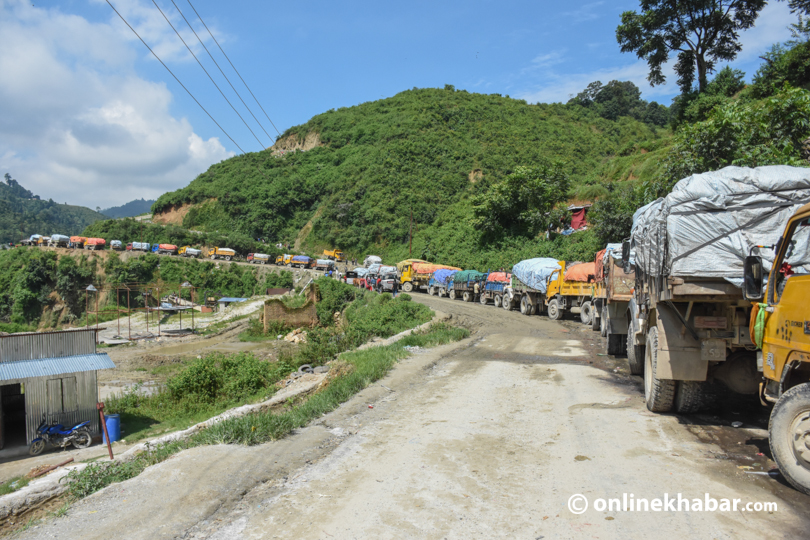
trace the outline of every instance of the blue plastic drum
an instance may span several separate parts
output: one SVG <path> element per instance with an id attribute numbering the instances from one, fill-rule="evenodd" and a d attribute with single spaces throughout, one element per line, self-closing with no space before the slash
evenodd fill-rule
<path id="1" fill-rule="evenodd" d="M 119 414 L 112 414 L 108 415 L 105 415 L 105 419 L 107 428 L 111 443 L 120 440 L 121 431 L 120 418 Z M 104 431 L 102 427 L 102 435 L 103 443 L 106 444 L 106 437 L 104 437 Z"/>

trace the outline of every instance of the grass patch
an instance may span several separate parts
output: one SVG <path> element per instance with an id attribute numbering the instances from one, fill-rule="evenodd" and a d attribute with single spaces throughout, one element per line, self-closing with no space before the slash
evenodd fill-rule
<path id="1" fill-rule="evenodd" d="M 18 490 L 28 485 L 30 481 L 30 479 L 23 476 L 18 476 L 8 480 L 0 485 L 0 496 L 8 494 Z"/>

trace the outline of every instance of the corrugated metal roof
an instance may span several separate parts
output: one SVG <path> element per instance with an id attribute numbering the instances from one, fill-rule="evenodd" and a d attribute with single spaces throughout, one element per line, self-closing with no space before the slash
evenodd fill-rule
<path id="1" fill-rule="evenodd" d="M 218 302 L 232 302 L 230 303 L 237 302 L 242 302 L 246 300 L 246 298 L 225 297 L 218 299 Z"/>
<path id="2" fill-rule="evenodd" d="M 114 364 L 106 353 L 89 354 L 54 358 L 23 360 L 7 362 L 0 362 L 0 381 L 22 379 L 34 377 L 48 376 L 105 369 L 115 368 Z"/>

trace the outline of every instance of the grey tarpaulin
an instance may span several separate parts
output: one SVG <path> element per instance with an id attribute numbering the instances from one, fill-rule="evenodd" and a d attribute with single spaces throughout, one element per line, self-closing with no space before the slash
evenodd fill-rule
<path id="1" fill-rule="evenodd" d="M 560 270 L 561 266 L 556 259 L 548 258 L 535 258 L 522 261 L 514 265 L 512 271 L 513 277 L 529 287 L 545 293 L 547 289 L 546 279 L 556 270 Z"/>
<path id="2" fill-rule="evenodd" d="M 810 202 L 810 169 L 784 166 L 767 166 L 756 168 L 728 167 L 717 171 L 694 175 L 678 182 L 670 194 L 641 208 L 634 214 L 631 241 L 636 253 L 636 265 L 649 275 L 663 275 L 725 278 L 739 286 L 742 277 L 744 260 L 754 245 L 774 245 L 781 235 L 787 220 L 801 205 Z M 810 265 L 810 230 L 800 231 L 791 260 L 794 266 Z M 766 249 L 760 251 L 768 270 L 773 260 L 773 250 Z"/>

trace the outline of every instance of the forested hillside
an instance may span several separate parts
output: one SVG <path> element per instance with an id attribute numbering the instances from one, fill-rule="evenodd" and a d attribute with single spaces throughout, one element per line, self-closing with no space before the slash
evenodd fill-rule
<path id="1" fill-rule="evenodd" d="M 134 200 L 122 205 L 101 210 L 100 213 L 110 218 L 116 219 L 129 217 L 133 217 L 149 213 L 155 200 L 146 200 L 142 198 Z"/>
<path id="2" fill-rule="evenodd" d="M 531 104 L 507 97 L 457 91 L 449 86 L 442 89 L 413 89 L 383 100 L 327 112 L 287 131 L 273 149 L 238 157 L 216 164 L 185 188 L 159 197 L 152 211 L 184 213 L 183 227 L 207 231 L 237 231 L 271 240 L 294 241 L 310 219 L 312 224 L 303 244 L 314 251 L 323 246 L 335 245 L 356 256 L 375 251 L 399 257 L 407 247 L 412 214 L 417 240 L 413 249 L 441 255 L 425 233 L 445 222 L 453 229 L 439 234 L 464 233 L 464 244 L 479 253 L 503 244 L 504 237 L 535 237 L 544 219 L 531 218 L 536 228 L 497 223 L 483 236 L 472 224 L 472 207 L 520 167 L 555 169 L 564 180 L 549 193 L 556 202 L 607 193 L 601 185 L 606 174 L 617 180 L 655 173 L 659 160 L 647 160 L 647 150 L 665 146 L 670 131 L 660 126 L 662 109 L 658 104 L 647 122 L 628 116 L 606 118 L 602 110 L 577 104 Z M 631 106 L 649 107 L 638 96 L 637 88 Z M 617 155 L 627 159 L 625 165 L 610 164 Z M 450 262 L 472 262 L 453 257 Z M 307 151 L 290 151 L 302 147 Z"/>

